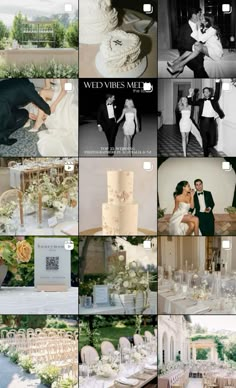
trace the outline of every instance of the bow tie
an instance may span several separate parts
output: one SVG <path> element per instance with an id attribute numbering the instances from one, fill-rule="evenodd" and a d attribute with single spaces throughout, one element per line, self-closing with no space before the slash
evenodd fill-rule
<path id="1" fill-rule="evenodd" d="M 204 101 L 210 101 L 210 98 L 204 98 Z"/>
<path id="2" fill-rule="evenodd" d="M 197 194 L 199 195 L 197 196 L 202 195 L 205 193 L 201 192 Z"/>
<path id="3" fill-rule="evenodd" d="M 114 104 L 110 103 L 108 103 L 107 106 L 109 105 L 109 106 Z"/>

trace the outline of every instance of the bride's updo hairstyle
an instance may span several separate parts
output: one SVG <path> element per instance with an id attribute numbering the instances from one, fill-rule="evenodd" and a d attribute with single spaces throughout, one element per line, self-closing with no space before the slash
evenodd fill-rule
<path id="1" fill-rule="evenodd" d="M 173 194 L 174 198 L 179 195 L 181 195 L 183 191 L 183 187 L 185 187 L 188 183 L 188 181 L 180 181 L 177 185 L 175 189 L 175 192 Z"/>

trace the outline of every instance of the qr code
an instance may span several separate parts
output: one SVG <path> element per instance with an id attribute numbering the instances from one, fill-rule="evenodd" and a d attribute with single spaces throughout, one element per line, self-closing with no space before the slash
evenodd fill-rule
<path id="1" fill-rule="evenodd" d="M 59 270 L 59 257 L 46 257 L 46 270 Z"/>

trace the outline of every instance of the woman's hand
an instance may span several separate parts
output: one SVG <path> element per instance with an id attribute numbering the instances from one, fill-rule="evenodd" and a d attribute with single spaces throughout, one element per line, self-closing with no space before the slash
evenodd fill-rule
<path id="1" fill-rule="evenodd" d="M 56 105 L 54 104 L 53 103 L 50 107 L 51 113 L 54 113 L 56 110 Z"/>

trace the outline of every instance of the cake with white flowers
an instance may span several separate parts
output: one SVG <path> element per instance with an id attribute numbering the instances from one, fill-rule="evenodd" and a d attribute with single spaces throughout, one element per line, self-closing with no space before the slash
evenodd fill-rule
<path id="1" fill-rule="evenodd" d="M 134 174 L 132 171 L 116 170 L 111 171 L 107 171 L 107 180 L 108 202 L 102 204 L 102 225 L 103 235 L 137 235 L 138 231 L 138 204 L 133 201 L 133 194 Z"/>
<path id="2" fill-rule="evenodd" d="M 79 5 L 79 16 L 80 24 L 79 33 L 79 37 L 81 43 L 90 44 L 97 44 L 101 42 L 106 35 L 106 34 L 115 29 L 118 23 L 118 18 L 116 9 L 112 7 L 111 0 L 80 0 Z"/>
<path id="3" fill-rule="evenodd" d="M 103 58 L 104 64 L 108 72 L 113 73 L 120 73 L 129 71 L 134 69 L 140 65 L 141 43 L 140 39 L 137 35 L 133 33 L 129 33 L 122 30 L 116 30 L 107 34 L 101 44 L 100 49 L 100 54 Z"/>

